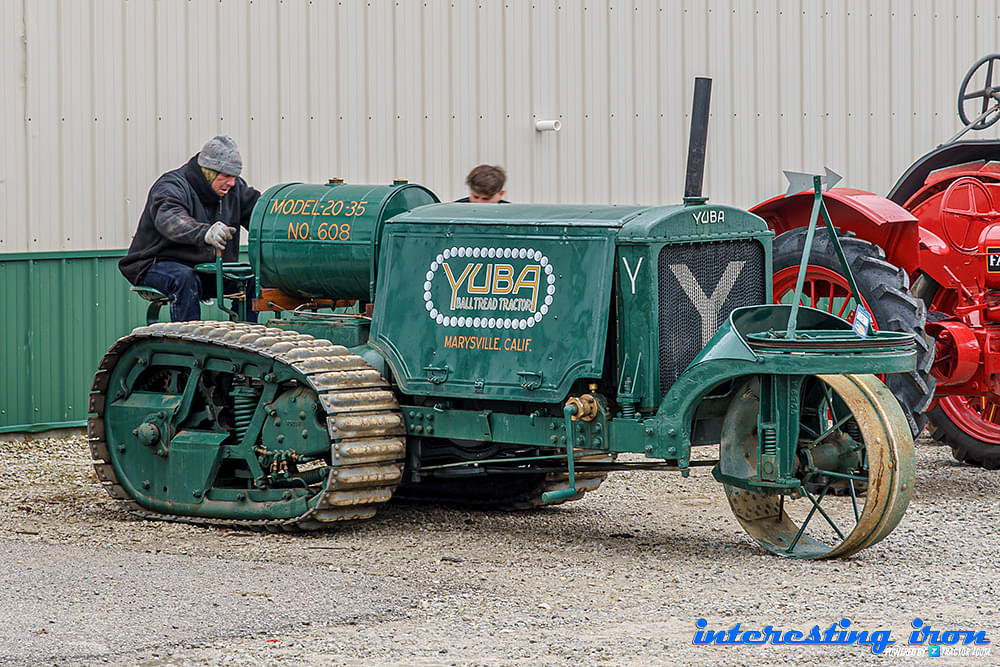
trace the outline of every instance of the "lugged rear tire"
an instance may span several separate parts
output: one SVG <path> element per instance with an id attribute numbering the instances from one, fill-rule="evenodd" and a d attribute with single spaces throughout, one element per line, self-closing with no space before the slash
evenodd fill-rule
<path id="1" fill-rule="evenodd" d="M 917 349 L 917 366 L 915 370 L 886 376 L 885 383 L 899 401 L 914 437 L 922 431 L 928 420 L 926 412 L 933 399 L 936 380 L 929 374 L 934 358 L 934 346 L 925 331 L 926 308 L 923 302 L 911 295 L 908 274 L 886 260 L 884 250 L 848 232 L 839 235 L 841 245 L 858 287 L 878 329 L 915 334 Z M 793 290 L 800 261 L 804 251 L 807 228 L 797 228 L 776 236 L 773 245 L 773 263 L 775 283 L 774 299 L 780 303 Z M 824 227 L 820 226 L 816 231 L 810 256 L 810 267 L 820 267 L 815 276 L 807 270 L 807 284 L 811 277 L 818 281 L 828 280 L 832 271 L 847 285 L 838 256 Z M 810 305 L 809 292 L 804 290 L 805 305 Z"/>
<path id="2" fill-rule="evenodd" d="M 1000 444 L 979 439 L 969 434 L 953 421 L 939 404 L 929 414 L 928 432 L 937 443 L 949 446 L 956 460 L 975 466 L 980 466 L 988 470 L 1000 470 Z"/>

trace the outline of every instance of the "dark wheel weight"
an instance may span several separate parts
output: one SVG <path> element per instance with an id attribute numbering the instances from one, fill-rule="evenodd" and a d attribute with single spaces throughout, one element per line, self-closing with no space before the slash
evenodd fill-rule
<path id="1" fill-rule="evenodd" d="M 981 410 L 976 410 L 975 406 L 967 405 L 968 401 L 979 401 L 979 397 L 946 397 L 950 401 L 949 406 L 954 414 L 963 418 L 965 428 L 953 420 L 939 403 L 929 414 L 928 430 L 934 440 L 940 443 L 951 447 L 954 458 L 968 464 L 982 467 L 988 470 L 1000 470 L 1000 440 L 992 441 L 984 440 L 971 435 L 968 431 L 981 432 L 984 426 L 995 425 L 985 420 Z"/>
<path id="2" fill-rule="evenodd" d="M 930 374 L 934 348 L 925 332 L 926 310 L 924 303 L 910 294 L 908 276 L 903 270 L 886 261 L 884 251 L 874 244 L 857 238 L 850 232 L 839 237 L 862 298 L 872 316 L 874 328 L 916 334 L 917 368 L 913 371 L 888 375 L 884 381 L 900 403 L 914 438 L 920 433 L 927 422 L 926 411 L 932 401 L 936 382 Z M 857 302 L 842 271 L 840 261 L 826 231 L 822 227 L 816 230 L 804 287 L 802 304 L 827 311 L 849 320 L 853 318 Z M 807 228 L 798 228 L 777 236 L 773 244 L 774 298 L 777 303 L 790 303 L 804 246 Z"/>

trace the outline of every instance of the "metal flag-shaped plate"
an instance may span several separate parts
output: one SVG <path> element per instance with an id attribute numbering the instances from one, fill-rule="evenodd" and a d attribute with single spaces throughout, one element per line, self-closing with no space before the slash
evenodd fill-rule
<path id="1" fill-rule="evenodd" d="M 784 175 L 790 184 L 785 194 L 785 197 L 805 191 L 814 189 L 814 178 L 818 176 L 824 189 L 830 189 L 843 178 L 828 167 L 824 167 L 825 171 L 825 175 L 821 175 L 783 170 Z"/>

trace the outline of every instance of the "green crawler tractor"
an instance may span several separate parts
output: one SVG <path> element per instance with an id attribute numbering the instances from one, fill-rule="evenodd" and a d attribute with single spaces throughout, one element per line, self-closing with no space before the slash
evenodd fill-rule
<path id="1" fill-rule="evenodd" d="M 251 305 L 278 315 L 261 326 L 237 321 L 148 324 L 117 341 L 103 359 L 93 382 L 89 430 L 97 474 L 110 494 L 143 517 L 306 531 L 369 516 L 395 495 L 488 508 L 521 509 L 573 501 L 599 486 L 608 471 L 639 469 L 688 472 L 710 465 L 743 528 L 768 551 L 796 558 L 846 557 L 884 538 L 900 520 L 912 492 L 912 436 L 896 400 L 875 375 L 910 370 L 916 365 L 912 337 L 899 333 L 855 331 L 851 323 L 819 310 L 771 304 L 771 231 L 754 214 L 702 198 L 699 173 L 683 204 L 656 207 L 440 204 L 426 188 L 400 181 L 388 186 L 283 184 L 267 190 L 252 213 L 249 267 L 258 278 Z M 220 274 L 248 275 L 247 267 L 219 266 Z M 713 454 L 692 457 L 697 447 Z"/>

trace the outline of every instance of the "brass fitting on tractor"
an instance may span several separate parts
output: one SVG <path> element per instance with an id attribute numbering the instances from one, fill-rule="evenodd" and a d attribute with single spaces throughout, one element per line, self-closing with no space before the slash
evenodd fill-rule
<path id="1" fill-rule="evenodd" d="M 594 420 L 599 415 L 599 405 L 597 399 L 591 394 L 585 394 L 578 397 L 572 397 L 567 400 L 566 405 L 575 407 L 576 411 L 571 418 L 575 421 L 580 420 L 589 422 Z"/>

